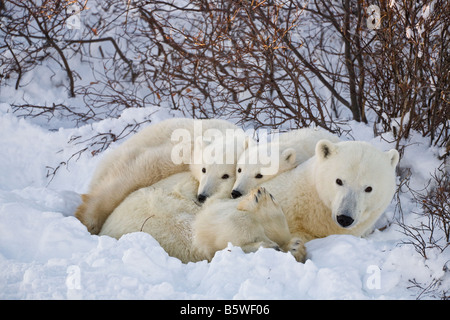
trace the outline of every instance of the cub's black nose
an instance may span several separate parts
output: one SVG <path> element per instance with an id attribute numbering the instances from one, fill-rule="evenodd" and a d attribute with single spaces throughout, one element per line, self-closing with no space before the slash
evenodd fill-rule
<path id="1" fill-rule="evenodd" d="M 338 215 L 337 217 L 337 221 L 339 224 L 340 225 L 345 228 L 350 226 L 354 221 L 354 219 L 349 216 L 345 215 Z"/>
<path id="2" fill-rule="evenodd" d="M 200 203 L 203 203 L 207 198 L 208 197 L 203 194 L 199 194 L 197 198 Z"/>
<path id="3" fill-rule="evenodd" d="M 233 199 L 240 198 L 238 197 L 242 196 L 241 192 L 240 192 L 236 190 L 232 190 L 231 195 Z"/>

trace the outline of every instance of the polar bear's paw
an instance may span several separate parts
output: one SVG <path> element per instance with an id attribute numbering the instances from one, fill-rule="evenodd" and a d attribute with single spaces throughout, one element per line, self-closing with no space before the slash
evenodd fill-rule
<path id="1" fill-rule="evenodd" d="M 299 238 L 295 237 L 290 240 L 290 241 L 287 245 L 285 251 L 289 252 L 293 255 L 296 260 L 300 262 L 304 262 L 306 257 L 306 248 L 303 241 Z"/>
<path id="2" fill-rule="evenodd" d="M 263 207 L 267 209 L 271 207 L 275 209 L 279 209 L 279 204 L 275 200 L 273 196 L 263 187 L 258 188 L 253 190 L 240 201 L 237 208 L 243 211 L 256 212 L 257 208 Z"/>
<path id="3" fill-rule="evenodd" d="M 277 251 L 282 251 L 278 244 L 274 242 L 267 238 L 264 240 L 246 244 L 245 245 L 241 245 L 242 250 L 246 253 L 255 252 L 260 248 L 268 248 L 273 249 Z"/>

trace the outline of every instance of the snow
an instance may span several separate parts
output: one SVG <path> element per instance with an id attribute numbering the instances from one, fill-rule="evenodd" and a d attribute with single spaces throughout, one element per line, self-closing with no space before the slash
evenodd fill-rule
<path id="1" fill-rule="evenodd" d="M 126 110 L 119 119 L 107 119 L 77 128 L 63 128 L 51 130 L 28 119 L 22 119 L 13 114 L 9 105 L 3 102 L 0 110 L 0 299 L 415 299 L 431 284 L 439 282 L 441 292 L 450 290 L 450 279 L 445 267 L 450 258 L 449 248 L 443 252 L 430 250 L 426 260 L 410 245 L 404 244 L 406 237 L 395 223 L 364 238 L 342 235 L 336 235 L 307 242 L 308 260 L 303 264 L 299 263 L 289 254 L 269 249 L 260 249 L 256 253 L 246 254 L 238 247 L 231 246 L 217 253 L 209 264 L 205 261 L 185 264 L 167 254 L 149 234 L 137 233 L 127 234 L 118 240 L 105 236 L 94 236 L 72 215 L 80 201 L 79 194 L 86 191 L 93 172 L 100 159 L 107 151 L 94 156 L 86 151 L 59 168 L 54 176 L 47 176 L 50 169 L 66 161 L 82 147 L 68 142 L 75 136 L 93 136 L 98 133 L 123 127 L 126 123 L 150 119 L 157 122 L 171 116 L 156 108 Z M 430 176 L 438 164 L 436 152 L 418 138 L 404 155 L 403 164 L 411 166 L 419 182 Z M 385 140 L 373 137 L 371 126 L 349 121 L 352 138 L 366 140 L 385 150 L 392 147 Z M 414 223 L 419 218 L 413 212 L 417 210 L 404 194 L 403 210 L 408 213 L 406 219 Z M 395 201 L 387 208 L 385 217 L 378 223 L 385 225 L 394 215 Z M 432 294 L 421 298 L 436 298 Z M 111 145 L 116 147 L 122 140 Z"/>
<path id="2" fill-rule="evenodd" d="M 425 20 L 429 17 L 430 13 L 430 4 L 426 5 L 422 8 L 422 16 Z"/>
<path id="3" fill-rule="evenodd" d="M 409 40 L 412 36 L 413 38 L 413 30 L 409 27 L 407 27 L 406 30 L 406 36 Z"/>

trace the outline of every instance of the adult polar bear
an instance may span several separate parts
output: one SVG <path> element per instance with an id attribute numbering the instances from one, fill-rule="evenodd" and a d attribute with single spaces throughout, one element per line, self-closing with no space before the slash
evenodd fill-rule
<path id="1" fill-rule="evenodd" d="M 187 146 L 190 150 L 197 138 L 202 136 L 209 130 L 225 134 L 227 130 L 236 131 L 242 130 L 231 122 L 217 119 L 197 120 L 185 118 L 173 118 L 149 126 L 137 133 L 117 148 L 107 154 L 96 169 L 87 194 L 82 195 L 82 203 L 74 214 L 88 229 L 93 234 L 98 234 L 104 222 L 112 211 L 131 193 L 141 188 L 149 186 L 176 173 L 189 170 L 189 165 L 191 161 L 188 156 L 184 161 L 172 162 L 172 154 L 175 145 L 185 146 L 178 140 L 171 137 L 175 130 L 180 129 L 179 133 L 188 135 L 188 137 L 176 136 L 175 138 L 185 138 L 184 144 L 190 142 Z M 184 153 L 181 157 L 187 157 Z"/>
<path id="2" fill-rule="evenodd" d="M 395 169 L 399 159 L 399 153 L 394 149 L 383 153 L 366 142 L 342 142 L 336 143 L 326 140 L 320 140 L 316 145 L 315 156 L 292 170 L 284 172 L 261 185 L 273 195 L 282 208 L 289 230 L 289 238 L 297 237 L 304 242 L 334 234 L 347 234 L 362 236 L 372 230 L 374 224 L 389 204 L 395 191 Z M 229 236 L 229 241 L 236 245 L 245 246 L 239 234 L 246 235 L 254 233 L 260 236 L 261 224 L 270 222 L 249 223 L 237 218 L 241 215 L 250 215 L 266 209 L 257 206 L 253 209 L 239 210 L 239 203 L 249 198 L 239 199 L 211 199 L 200 208 L 188 199 L 191 195 L 186 191 L 196 187 L 196 183 L 188 174 L 183 177 L 179 174 L 165 179 L 155 186 L 139 190 L 129 196 L 113 213 L 106 222 L 100 233 L 118 238 L 123 234 L 136 231 L 143 231 L 152 235 L 170 255 L 180 258 L 183 262 L 204 259 L 198 247 L 202 240 L 196 238 L 196 232 L 210 230 L 212 235 L 220 233 L 221 238 Z M 237 233 L 229 225 L 217 227 L 214 222 L 224 214 L 229 217 L 224 221 L 240 228 L 241 232 Z M 202 224 L 194 227 L 197 215 L 202 218 Z M 227 209 L 221 208 L 222 202 L 226 202 Z M 262 225 L 264 233 L 268 226 Z M 201 234 L 204 240 L 209 238 L 205 235 Z M 231 229 L 231 235 L 226 234 Z M 305 252 L 299 248 L 298 252 Z M 224 249 L 218 247 L 214 250 Z"/>

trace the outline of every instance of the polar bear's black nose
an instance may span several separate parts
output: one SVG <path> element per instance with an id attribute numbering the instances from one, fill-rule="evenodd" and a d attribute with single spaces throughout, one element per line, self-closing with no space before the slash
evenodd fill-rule
<path id="1" fill-rule="evenodd" d="M 203 203 L 207 198 L 208 197 L 203 194 L 201 194 L 197 196 L 198 201 L 201 203 Z"/>
<path id="2" fill-rule="evenodd" d="M 233 199 L 240 198 L 238 197 L 242 196 L 242 193 L 236 190 L 232 190 L 231 195 Z"/>
<path id="3" fill-rule="evenodd" d="M 340 225 L 345 228 L 346 227 L 350 226 L 354 221 L 354 219 L 349 216 L 345 215 L 338 215 L 337 217 L 337 221 L 339 224 Z"/>

